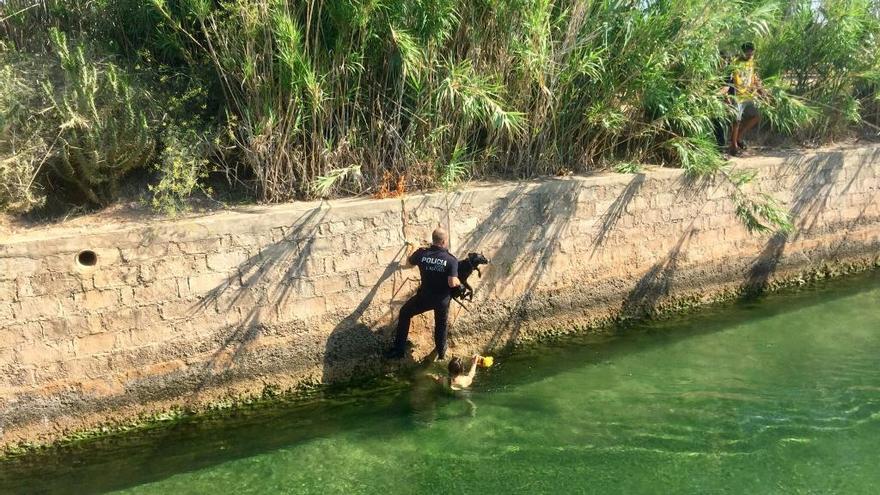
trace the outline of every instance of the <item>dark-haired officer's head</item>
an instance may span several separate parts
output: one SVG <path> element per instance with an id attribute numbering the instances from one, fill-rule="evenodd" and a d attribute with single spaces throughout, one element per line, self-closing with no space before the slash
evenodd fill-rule
<path id="1" fill-rule="evenodd" d="M 746 42 L 741 45 L 742 55 L 745 60 L 750 60 L 753 58 L 755 50 L 755 45 L 751 42 Z"/>
<path id="2" fill-rule="evenodd" d="M 461 374 L 462 374 L 464 366 L 460 358 L 458 357 L 453 357 L 448 364 L 448 368 L 449 376 L 453 378 Z"/>

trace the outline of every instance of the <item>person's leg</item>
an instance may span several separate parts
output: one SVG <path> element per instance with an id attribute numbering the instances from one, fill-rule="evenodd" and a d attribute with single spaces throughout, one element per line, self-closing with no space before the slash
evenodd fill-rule
<path id="1" fill-rule="evenodd" d="M 723 120 L 718 118 L 712 120 L 713 128 L 713 132 L 715 137 L 716 143 L 719 149 L 723 149 L 726 143 L 725 136 L 725 126 Z"/>
<path id="2" fill-rule="evenodd" d="M 743 148 L 742 143 L 744 140 L 747 133 L 759 123 L 760 119 L 760 114 L 756 105 L 753 101 L 743 102 L 743 108 L 741 114 L 741 122 L 739 129 L 737 144 L 737 148 Z"/>
<path id="3" fill-rule="evenodd" d="M 740 122 L 735 120 L 734 120 L 731 126 L 731 134 L 730 138 L 729 151 L 733 154 L 737 153 L 739 150 L 737 143 L 739 139 Z"/>
<path id="4" fill-rule="evenodd" d="M 403 357 L 405 351 L 408 334 L 412 317 L 422 313 L 432 308 L 426 307 L 419 294 L 416 294 L 407 301 L 401 308 L 397 328 L 394 345 L 391 356 L 396 357 Z"/>
<path id="5" fill-rule="evenodd" d="M 434 334 L 435 348 L 438 359 L 445 359 L 447 336 L 447 329 L 450 298 L 447 297 L 439 302 L 434 308 L 435 329 Z"/>
<path id="6" fill-rule="evenodd" d="M 743 140 L 746 134 L 753 128 L 757 125 L 761 118 L 757 115 L 751 117 L 744 121 L 739 132 L 739 139 Z"/>
<path id="7" fill-rule="evenodd" d="M 732 123 L 731 127 L 729 151 L 733 156 L 739 152 L 738 142 L 740 141 L 740 133 L 742 117 L 743 107 L 743 103 L 737 103 L 735 106 L 735 117 Z"/>

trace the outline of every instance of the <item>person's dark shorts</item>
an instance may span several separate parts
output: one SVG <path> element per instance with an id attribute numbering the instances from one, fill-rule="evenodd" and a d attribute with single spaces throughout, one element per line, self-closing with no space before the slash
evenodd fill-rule
<path id="1" fill-rule="evenodd" d="M 737 103 L 735 107 L 736 111 L 736 117 L 738 123 L 744 120 L 750 119 L 759 115 L 758 109 L 754 101 L 750 100 L 745 100 Z"/>

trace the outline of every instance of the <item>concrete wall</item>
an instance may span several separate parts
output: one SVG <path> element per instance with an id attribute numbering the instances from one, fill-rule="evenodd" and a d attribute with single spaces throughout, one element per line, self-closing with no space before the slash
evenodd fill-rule
<path id="1" fill-rule="evenodd" d="M 417 288 L 417 272 L 400 268 L 405 238 L 425 238 L 436 224 L 451 225 L 455 254 L 480 251 L 493 260 L 480 279 L 472 278 L 478 294 L 469 311 L 452 309 L 451 353 L 501 346 L 539 334 L 592 324 L 614 316 L 636 316 L 682 301 L 704 301 L 730 291 L 765 287 L 776 279 L 794 277 L 829 263 L 875 264 L 880 248 L 880 146 L 754 159 L 749 162 L 760 173 L 751 188 L 780 198 L 795 217 L 798 229 L 791 237 L 748 234 L 734 214 L 733 189 L 725 180 L 690 180 L 677 170 L 659 169 L 644 174 L 565 178 L 469 188 L 454 194 L 413 195 L 404 199 L 331 201 L 245 209 L 191 219 L 95 226 L 87 231 L 60 226 L 20 234 L 0 242 L 0 425 L 3 443 L 25 439 L 50 439 L 69 431 L 174 406 L 193 407 L 262 390 L 267 385 L 285 388 L 304 383 L 337 381 L 376 373 L 384 366 L 377 356 L 391 336 L 390 326 L 401 303 Z M 429 318 L 422 318 L 411 333 L 419 357 L 431 350 Z M 95 267 L 79 266 L 76 255 L 90 249 L 98 256 Z"/>

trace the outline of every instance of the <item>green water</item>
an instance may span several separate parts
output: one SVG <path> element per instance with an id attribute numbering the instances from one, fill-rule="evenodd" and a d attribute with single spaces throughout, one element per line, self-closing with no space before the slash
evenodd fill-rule
<path id="1" fill-rule="evenodd" d="M 690 316 L 635 326 L 605 338 L 578 338 L 515 352 L 481 375 L 467 398 L 440 396 L 424 382 L 388 381 L 363 390 L 332 394 L 314 401 L 205 421 L 189 422 L 139 435 L 64 450 L 0 465 L 0 492 L 90 493 L 117 490 L 132 494 L 323 493 L 879 493 L 880 487 L 880 275 L 876 272 L 808 289 L 713 308 Z"/>

